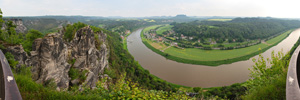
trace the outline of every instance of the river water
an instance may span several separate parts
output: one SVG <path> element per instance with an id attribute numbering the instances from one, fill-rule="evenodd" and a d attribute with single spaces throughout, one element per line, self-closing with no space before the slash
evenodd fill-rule
<path id="1" fill-rule="evenodd" d="M 160 78 L 172 83 L 186 86 L 195 87 L 201 87 L 205 88 L 209 87 L 226 86 L 236 83 L 246 82 L 245 81 L 250 78 L 249 75 L 250 71 L 248 69 L 254 65 L 252 58 L 258 58 L 258 56 L 253 57 L 245 61 L 241 61 L 230 64 L 226 64 L 212 67 L 213 66 L 197 65 L 179 63 L 175 61 L 169 60 L 158 54 L 157 54 L 149 49 L 143 44 L 141 40 L 140 33 L 143 29 L 139 29 L 136 31 L 132 32 L 132 34 L 128 36 L 127 41 L 127 46 L 129 51 L 139 63 L 143 68 L 149 70 L 150 73 Z M 287 38 L 277 45 L 271 48 L 263 53 L 261 54 L 266 58 L 271 58 L 271 52 L 273 51 L 277 53 L 278 51 L 282 51 L 286 53 L 291 49 L 294 44 L 298 39 L 300 35 L 300 29 L 297 29 L 291 33 Z"/>

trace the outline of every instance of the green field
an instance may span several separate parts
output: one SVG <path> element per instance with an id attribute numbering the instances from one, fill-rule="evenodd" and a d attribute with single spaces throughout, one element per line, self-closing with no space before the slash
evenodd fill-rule
<path id="1" fill-rule="evenodd" d="M 163 26 L 157 29 L 156 31 L 158 35 L 160 35 L 164 32 L 172 29 L 173 26 L 171 25 L 167 25 Z"/>
<path id="2" fill-rule="evenodd" d="M 179 49 L 174 47 L 169 48 L 165 50 L 166 51 L 164 52 L 177 57 L 184 58 L 193 60 L 204 61 L 214 61 L 221 60 L 230 59 L 246 55 L 248 55 L 257 51 L 259 51 L 259 47 L 261 49 L 268 47 L 268 45 L 266 44 L 260 43 L 260 44 L 244 48 L 239 49 L 227 50 L 205 50 L 194 48 Z M 283 40 L 291 31 L 291 30 L 288 31 L 266 42 L 271 45 L 274 44 L 279 41 Z"/>
<path id="3" fill-rule="evenodd" d="M 279 43 L 287 37 L 292 31 L 293 30 L 289 30 L 276 37 L 269 40 L 264 43 L 262 43 L 248 47 L 244 48 L 229 50 L 204 50 L 196 48 L 191 48 L 179 49 L 175 47 L 171 47 L 162 52 L 151 45 L 151 41 L 147 41 L 147 39 L 143 38 L 143 35 L 141 34 L 143 42 L 148 48 L 157 53 L 167 58 L 175 61 L 184 63 L 195 64 L 206 65 L 215 66 L 223 64 L 227 64 L 243 60 L 248 60 L 249 58 L 267 50 L 273 46 L 277 45 Z M 158 26 L 153 26 L 149 28 L 147 29 L 149 30 Z"/>
<path id="4" fill-rule="evenodd" d="M 163 25 L 155 25 L 153 26 L 149 26 L 151 27 L 144 28 L 143 32 L 146 32 L 152 29 L 156 29 L 155 28 Z"/>

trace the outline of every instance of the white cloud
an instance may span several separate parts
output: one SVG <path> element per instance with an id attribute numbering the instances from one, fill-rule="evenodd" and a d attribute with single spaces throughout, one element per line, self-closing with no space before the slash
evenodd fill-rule
<path id="1" fill-rule="evenodd" d="M 298 0 L 237 0 L 0 0 L 0 6 L 5 16 L 25 16 L 48 15 L 75 15 L 98 16 L 158 16 L 167 15 L 186 14 L 192 16 L 254 16 L 252 17 L 259 16 L 266 17 L 264 16 L 281 17 L 300 17 L 300 13 L 297 13 L 300 8 L 300 1 Z"/>

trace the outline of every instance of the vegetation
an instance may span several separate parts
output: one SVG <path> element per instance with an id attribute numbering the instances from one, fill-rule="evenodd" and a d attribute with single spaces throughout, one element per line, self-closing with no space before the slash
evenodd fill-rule
<path id="1" fill-rule="evenodd" d="M 16 65 L 18 64 L 18 61 L 15 61 L 14 57 L 10 52 L 6 52 L 8 53 L 5 53 L 5 56 L 7 60 L 8 61 L 10 66 L 12 69 L 16 69 Z"/>
<path id="2" fill-rule="evenodd" d="M 217 87 L 215 87 L 204 89 L 202 90 L 206 90 L 206 92 L 200 93 L 198 93 L 204 96 L 204 97 L 217 96 L 224 99 L 229 99 L 234 100 L 232 99 L 238 100 L 236 99 L 241 99 L 241 96 L 245 95 L 247 90 L 247 88 L 243 85 L 246 83 L 236 83 L 229 86 Z"/>
<path id="3" fill-rule="evenodd" d="M 71 41 L 74 37 L 76 32 L 80 29 L 86 26 L 86 24 L 79 22 L 77 23 L 75 23 L 72 25 L 69 24 L 65 27 L 64 28 L 65 31 L 64 36 L 63 38 L 68 41 Z"/>
<path id="4" fill-rule="evenodd" d="M 182 23 L 175 23 L 171 24 L 174 25 L 173 29 L 176 33 L 180 33 L 178 35 L 182 34 L 185 36 L 195 36 L 195 38 L 200 38 L 198 39 L 204 38 L 225 39 L 237 39 L 237 41 L 245 41 L 245 39 L 251 39 L 249 40 L 258 39 L 263 39 L 278 34 L 282 32 L 293 28 L 297 28 L 300 24 L 300 22 L 295 20 L 283 20 L 275 19 L 255 18 L 236 18 L 231 21 L 225 22 L 218 24 L 210 24 L 205 21 L 198 22 Z M 217 28 L 211 28 L 208 26 L 213 26 Z"/>
<path id="5" fill-rule="evenodd" d="M 126 81 L 125 77 L 126 75 L 125 74 L 121 75 L 120 79 L 117 80 L 115 84 L 111 84 L 111 88 L 107 89 L 106 89 L 104 85 L 107 80 L 108 79 L 104 79 L 98 82 L 96 88 L 92 90 L 87 88 L 84 89 L 84 91 L 79 91 L 75 89 L 74 89 L 70 91 L 56 91 L 55 88 L 51 88 L 51 86 L 46 86 L 46 87 L 40 84 L 34 82 L 31 78 L 31 74 L 30 67 L 27 67 L 23 66 L 20 71 L 14 74 L 15 79 L 21 93 L 23 99 L 28 100 L 35 100 L 39 99 L 48 100 L 58 100 L 56 99 L 63 100 L 90 100 L 111 99 L 195 99 L 190 97 L 186 96 L 184 92 L 169 92 L 163 91 L 149 90 L 141 88 L 140 88 L 138 84 L 131 81 Z"/>
<path id="6" fill-rule="evenodd" d="M 272 58 L 266 61 L 261 55 L 257 61 L 255 58 L 256 63 L 251 70 L 251 78 L 247 82 L 234 84 L 230 86 L 209 88 L 205 89 L 199 87 L 191 88 L 181 86 L 169 83 L 152 75 L 138 64 L 120 42 L 122 41 L 118 33 L 95 27 L 92 28 L 94 32 L 98 32 L 103 31 L 107 36 L 108 44 L 110 51 L 109 56 L 109 63 L 110 69 L 105 69 L 104 73 L 109 75 L 112 79 L 103 78 L 99 81 L 96 88 L 92 90 L 84 87 L 82 91 L 78 91 L 78 87 L 75 86 L 67 91 L 59 91 L 55 90 L 55 85 L 53 81 L 46 82 L 46 86 L 34 82 L 31 77 L 31 67 L 21 66 L 18 70 L 14 70 L 13 73 L 23 99 L 37 100 L 38 99 L 46 100 L 67 99 L 86 100 L 109 99 L 246 99 L 255 100 L 278 99 L 285 99 L 285 87 L 287 68 L 290 57 L 296 48 L 300 43 L 300 38 L 288 54 L 284 56 L 282 52 L 276 55 L 272 52 Z M 34 39 L 44 36 L 39 31 L 31 30 L 25 35 L 13 32 L 15 27 L 11 22 L 7 22 L 8 29 L 0 30 L 1 35 L 0 37 L 1 41 L 0 48 L 3 49 L 7 45 L 22 44 L 27 52 L 31 50 L 30 47 L 32 44 Z M 261 50 L 249 55 L 251 56 L 256 53 L 262 52 L 273 45 L 275 45 L 285 38 L 289 32 L 286 32 L 264 43 L 265 48 L 260 48 Z M 64 38 L 69 41 L 73 38 L 75 32 L 87 25 L 82 23 L 76 23 L 73 25 L 69 25 L 64 29 L 69 31 Z M 69 73 L 71 78 L 74 79 L 78 78 L 81 80 L 85 80 L 84 74 L 87 72 L 85 70 L 81 72 L 77 69 L 71 68 Z M 152 50 L 172 59 L 176 59 L 177 58 L 169 53 L 165 53 L 158 50 L 153 47 L 148 42 L 142 41 Z M 14 60 L 14 56 L 10 53 L 4 54 L 13 70 L 18 62 Z M 187 92 L 194 93 L 198 93 L 195 98 L 192 98 L 186 95 Z M 68 62 L 73 65 L 77 60 L 73 59 Z M 266 65 L 267 61 L 271 63 L 271 67 Z M 2 12 L 0 8 L 0 18 Z M 229 60 L 224 60 L 224 62 L 231 61 Z M 96 34 L 95 39 L 99 36 Z M 3 21 L 1 17 L 0 22 Z M 100 41 L 98 44 L 102 44 Z"/>
<path id="7" fill-rule="evenodd" d="M 26 40 L 22 43 L 24 50 L 29 54 L 30 51 L 32 51 L 32 45 L 35 39 L 43 37 L 43 34 L 40 32 L 36 30 L 33 30 L 33 29 L 29 31 L 25 36 L 26 36 Z"/>
<path id="8" fill-rule="evenodd" d="M 171 31 L 171 30 L 173 26 L 171 25 L 167 25 L 169 24 L 165 25 L 157 29 L 156 31 L 158 35 L 163 35 L 163 32 Z"/>
<path id="9" fill-rule="evenodd" d="M 211 66 L 215 66 L 223 64 L 227 64 L 243 60 L 247 60 L 251 57 L 255 56 L 261 52 L 263 52 L 276 45 L 286 38 L 292 31 L 292 30 L 287 31 L 280 35 L 267 41 L 265 42 L 267 43 L 262 43 L 252 46 L 238 49 L 230 50 L 203 50 L 196 48 L 186 48 L 184 49 L 175 47 L 171 47 L 167 49 L 163 52 L 159 50 L 152 45 L 152 41 L 147 40 L 142 33 L 146 31 L 154 28 L 158 26 L 153 26 L 144 29 L 141 34 L 142 39 L 144 44 L 150 49 L 155 52 L 169 59 L 179 62 L 193 64 L 207 65 Z M 165 55 L 168 54 L 168 56 Z"/>
<path id="10" fill-rule="evenodd" d="M 150 74 L 149 71 L 146 70 L 141 67 L 134 59 L 129 53 L 126 49 L 124 49 L 122 44 L 119 42 L 122 41 L 118 34 L 119 33 L 110 32 L 106 30 L 103 30 L 105 34 L 106 32 L 108 35 L 107 40 L 108 38 L 108 45 L 110 49 L 109 60 L 109 62 L 111 70 L 116 70 L 112 72 L 116 72 L 115 75 L 117 77 L 123 73 L 127 72 L 126 77 L 126 79 L 130 79 L 131 81 L 139 83 L 141 87 L 149 89 L 161 90 L 172 91 L 176 91 L 179 86 L 180 88 L 180 86 L 169 83 L 164 80 L 162 80 L 157 77 Z"/>
<path id="11" fill-rule="evenodd" d="M 267 66 L 266 63 L 265 59 L 261 55 L 251 70 L 251 79 L 248 80 L 245 85 L 249 90 L 245 96 L 243 96 L 244 99 L 251 100 L 256 99 L 254 100 L 277 99 L 281 99 L 281 100 L 285 99 L 285 90 L 286 84 L 287 70 L 289 62 L 289 55 L 287 55 L 284 59 L 284 57 L 283 53 L 279 53 L 275 56 L 273 51 L 272 54 L 271 61 L 269 58 L 268 61 L 273 65 L 271 66 Z M 254 61 L 256 61 L 255 58 Z"/>

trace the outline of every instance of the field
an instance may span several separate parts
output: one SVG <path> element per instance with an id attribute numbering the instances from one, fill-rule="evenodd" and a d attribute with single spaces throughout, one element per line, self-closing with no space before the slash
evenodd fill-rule
<path id="1" fill-rule="evenodd" d="M 154 28 L 158 27 L 162 25 L 153 25 L 155 26 L 151 26 L 144 29 L 143 32 L 146 32 L 152 29 L 156 29 Z"/>
<path id="2" fill-rule="evenodd" d="M 156 31 L 158 35 L 159 35 L 166 31 L 171 30 L 171 28 L 174 26 L 170 25 L 166 25 L 164 26 L 163 26 L 157 29 Z"/>
<path id="3" fill-rule="evenodd" d="M 232 63 L 237 61 L 246 60 L 260 53 L 265 51 L 273 46 L 277 45 L 280 42 L 286 38 L 292 31 L 293 30 L 289 30 L 276 37 L 269 40 L 264 43 L 262 43 L 248 47 L 244 48 L 229 50 L 204 50 L 196 48 L 189 48 L 181 49 L 174 47 L 170 47 L 163 52 L 159 50 L 163 50 L 162 49 L 159 44 L 159 43 L 154 44 L 153 42 L 146 39 L 142 37 L 143 42 L 148 48 L 157 53 L 169 59 L 179 62 L 193 64 L 216 66 L 221 64 L 225 64 Z M 149 28 L 147 29 L 149 30 L 154 28 L 158 26 L 153 26 Z"/>
<path id="4" fill-rule="evenodd" d="M 231 21 L 233 19 L 207 19 L 207 21 Z"/>
<path id="5" fill-rule="evenodd" d="M 229 50 L 205 50 L 194 48 L 180 49 L 173 47 L 166 49 L 164 52 L 177 57 L 189 59 L 193 60 L 204 61 L 214 61 L 221 60 L 230 59 L 250 54 L 258 51 L 264 48 L 268 47 L 268 45 L 263 43 L 260 43 L 260 44 L 244 48 Z M 288 31 L 266 42 L 267 43 L 271 45 L 272 45 L 284 39 L 291 31 L 291 30 Z"/>

